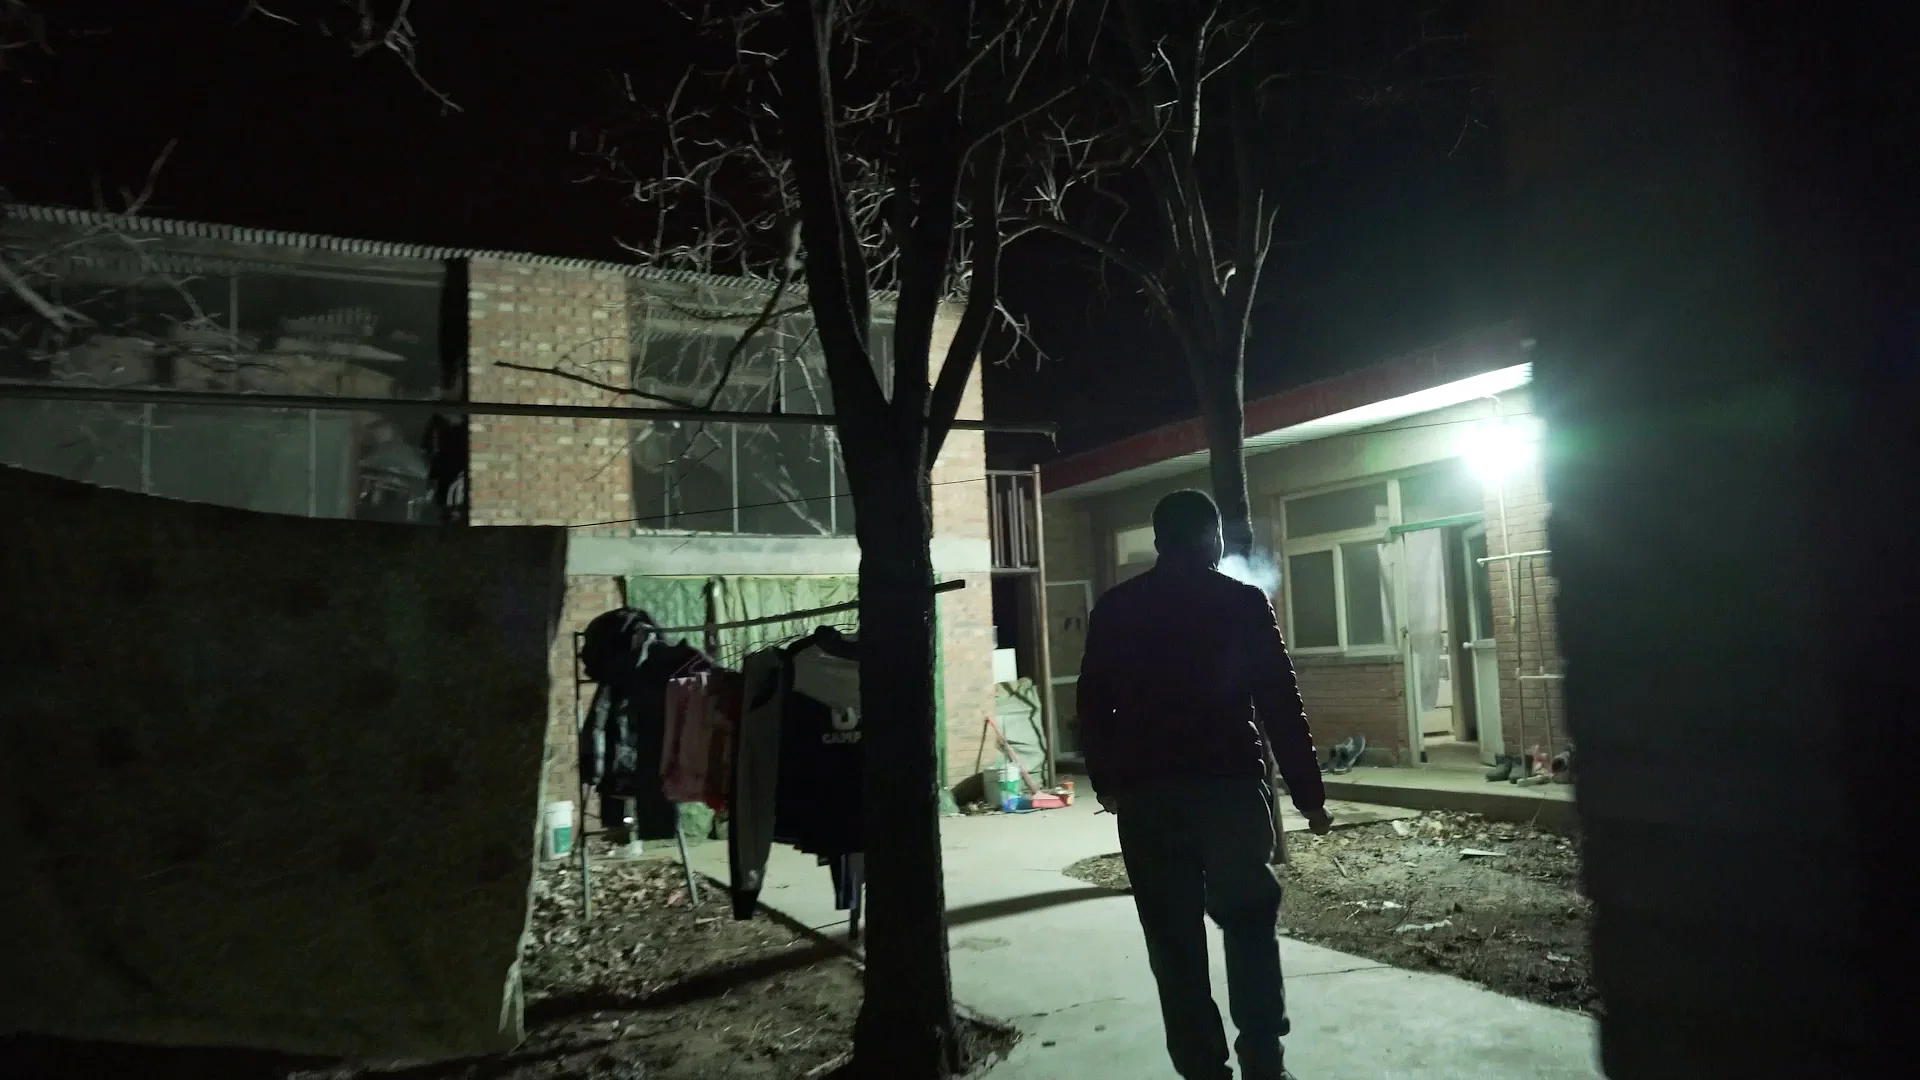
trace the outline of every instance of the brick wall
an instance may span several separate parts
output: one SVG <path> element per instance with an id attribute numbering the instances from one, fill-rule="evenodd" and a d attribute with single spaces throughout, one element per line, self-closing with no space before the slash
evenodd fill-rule
<path id="1" fill-rule="evenodd" d="M 1044 557 L 1048 579 L 1056 581 L 1097 580 L 1098 555 L 1095 546 L 1091 515 L 1081 503 L 1056 500 L 1043 500 Z"/>
<path id="2" fill-rule="evenodd" d="M 551 375 L 499 367 L 500 362 L 572 371 L 605 382 L 623 384 L 628 378 L 627 278 L 614 272 L 549 267 L 474 259 L 469 272 L 470 393 L 473 400 L 549 405 L 627 405 L 614 394 Z M 541 417 L 479 417 L 470 426 L 470 521 L 476 525 L 573 525 L 631 516 L 631 478 L 625 455 L 627 421 Z"/>
<path id="3" fill-rule="evenodd" d="M 469 273 L 470 389 L 473 400 L 562 405 L 630 404 L 614 394 L 556 376 L 501 367 L 501 362 L 570 371 L 607 383 L 624 384 L 630 376 L 628 278 L 618 273 L 475 259 Z M 472 525 L 581 525 L 612 522 L 587 531 L 628 536 L 633 505 L 626 421 L 484 416 L 470 426 L 470 518 Z M 939 601 L 950 780 L 971 771 L 980 744 L 982 718 L 993 710 L 992 651 L 994 643 L 990 576 L 967 573 L 968 587 Z M 596 615 L 622 603 L 616 578 L 572 576 L 552 661 L 548 778 L 550 798 L 573 798 L 577 776 L 572 634 Z M 988 536 L 984 435 L 979 432 L 950 434 L 934 470 L 932 517 L 936 537 L 986 540 Z M 943 356 L 956 326 L 955 313 L 943 311 L 935 329 L 934 355 Z M 976 419 L 982 415 L 981 384 L 976 370 L 959 415 Z"/>
<path id="4" fill-rule="evenodd" d="M 1489 577 L 1501 690 L 1501 725 L 1507 753 L 1520 753 L 1539 747 L 1551 753 L 1564 747 L 1567 736 L 1566 712 L 1560 681 L 1518 678 L 1539 673 L 1543 659 L 1547 672 L 1564 671 L 1560 658 L 1550 557 L 1492 563 Z M 1503 485 L 1487 484 L 1488 554 L 1547 550 L 1549 509 L 1541 468 L 1536 464 L 1506 478 Z M 1500 499 L 1504 488 L 1504 528 Z"/>
<path id="5" fill-rule="evenodd" d="M 627 278 L 616 273 L 474 259 L 469 274 L 470 393 L 472 400 L 563 405 L 623 404 L 616 395 L 554 376 L 499 367 L 500 362 L 573 371 L 615 384 L 626 381 L 628 357 Z M 577 525 L 618 520 L 632 515 L 626 421 L 520 417 L 476 417 L 470 424 L 470 520 L 473 525 Z M 551 653 L 547 777 L 548 800 L 578 798 L 572 634 L 593 617 L 623 602 L 615 578 L 569 577 L 562 623 Z M 630 526 L 610 524 L 597 531 L 624 535 Z"/>
<path id="6" fill-rule="evenodd" d="M 1396 764 L 1407 761 L 1407 716 L 1403 666 L 1399 661 L 1359 662 L 1342 658 L 1308 656 L 1295 658 L 1299 685 L 1317 746 L 1322 752 L 1353 735 L 1363 735 L 1367 741 L 1369 763 Z"/>
<path id="7" fill-rule="evenodd" d="M 947 740 L 947 783 L 954 784 L 975 772 L 984 732 L 984 718 L 995 710 L 992 655 L 995 644 L 990 573 L 968 573 L 966 589 L 940 597 L 939 625 Z M 932 518 L 935 537 L 946 539 L 986 540 L 989 536 L 989 508 L 985 479 L 985 434 L 977 431 L 950 432 L 932 471 Z M 957 311 L 944 308 L 935 324 L 933 356 L 944 357 L 957 325 Z M 958 413 L 959 418 L 980 419 L 983 409 L 981 378 L 977 366 Z"/>

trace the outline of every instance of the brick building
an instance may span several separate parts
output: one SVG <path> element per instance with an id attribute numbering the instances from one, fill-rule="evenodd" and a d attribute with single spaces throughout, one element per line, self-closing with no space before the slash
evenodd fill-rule
<path id="1" fill-rule="evenodd" d="M 548 784 L 556 799 L 573 791 L 576 773 L 573 632 L 623 601 L 649 608 L 665 626 L 754 618 L 854 599 L 859 557 L 845 475 L 831 429 L 778 418 L 832 412 L 830 388 L 802 306 L 789 299 L 767 328 L 734 349 L 772 295 L 756 282 L 520 254 L 421 247 L 9 205 L 3 234 L 11 266 L 31 268 L 45 293 L 87 315 L 84 325 L 56 335 L 12 293 L 0 298 L 0 380 L 81 382 L 87 385 L 569 406 L 646 405 L 608 387 L 630 387 L 657 401 L 689 401 L 770 418 L 764 423 L 476 415 L 464 424 L 425 419 L 419 410 L 336 411 L 0 400 L 0 460 L 110 486 L 271 511 L 416 522 L 566 526 L 571 530 L 565 622 L 552 653 Z M 936 572 L 969 587 L 940 597 L 938 639 L 950 782 L 973 770 L 983 716 L 993 710 L 991 561 L 982 433 L 953 432 L 933 473 Z M 722 661 L 814 629 L 811 624 L 709 636 Z M 876 309 L 876 360 L 889 375 L 885 305 Z M 981 417 L 977 372 L 959 416 Z M 935 330 L 938 351 L 954 330 L 945 314 Z"/>
<path id="2" fill-rule="evenodd" d="M 1247 465 L 1257 544 L 1280 572 L 1276 603 L 1320 748 L 1360 734 L 1371 764 L 1473 766 L 1508 754 L 1561 749 L 1565 743 L 1538 433 L 1529 393 L 1531 344 L 1517 326 L 1502 326 L 1334 379 L 1247 402 Z M 1208 488 L 1204 430 L 1192 419 L 1053 463 L 1042 470 L 1049 595 L 1048 638 L 1061 717 L 1060 748 L 1070 762 L 1074 747 L 1073 691 L 1089 607 L 1106 588 L 1150 567 L 1154 558 L 1150 514 L 1160 496 L 1183 487 Z"/>

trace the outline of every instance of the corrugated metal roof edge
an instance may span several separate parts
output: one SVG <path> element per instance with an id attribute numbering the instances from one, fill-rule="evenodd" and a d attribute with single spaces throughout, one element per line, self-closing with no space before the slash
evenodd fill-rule
<path id="1" fill-rule="evenodd" d="M 1451 361 L 1458 363 L 1460 353 L 1475 346 L 1493 343 L 1524 353 L 1530 344 L 1526 323 L 1518 318 L 1491 324 L 1354 370 L 1249 400 L 1243 407 L 1243 412 L 1255 412 L 1290 398 L 1314 394 L 1429 364 L 1437 369 Z M 1168 423 L 1041 465 L 1043 495 L 1061 492 L 1125 471 L 1193 452 L 1157 453 L 1148 448 L 1163 441 L 1177 442 L 1180 437 L 1199 428 L 1203 418 L 1195 416 Z M 1139 460 L 1121 467 L 1100 461 L 1132 447 L 1150 456 L 1150 460 Z M 1253 438 L 1267 432 L 1248 430 L 1245 437 Z M 1061 484 L 1063 472 L 1070 480 Z"/>
<path id="2" fill-rule="evenodd" d="M 5 213 L 9 219 L 45 224 L 90 228 L 111 228 L 125 232 L 324 251 L 353 255 L 438 261 L 466 258 L 480 258 L 555 268 L 606 271 L 649 280 L 763 292 L 774 290 L 775 283 L 761 279 L 646 266 L 642 264 L 484 249 L 447 247 L 242 227 L 233 225 L 130 215 L 82 209 L 6 202 Z M 875 290 L 875 299 L 896 300 L 892 292 Z M 804 295 L 804 289 L 795 288 L 796 295 Z"/>

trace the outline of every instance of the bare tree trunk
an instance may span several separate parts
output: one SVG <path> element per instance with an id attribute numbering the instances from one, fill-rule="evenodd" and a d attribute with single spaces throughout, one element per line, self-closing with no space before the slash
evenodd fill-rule
<path id="1" fill-rule="evenodd" d="M 1202 413 L 1208 441 L 1210 478 L 1213 494 L 1221 512 L 1226 554 L 1248 556 L 1255 545 L 1244 451 L 1244 403 L 1239 380 L 1235 377 L 1213 387 L 1200 386 Z"/>
<path id="2" fill-rule="evenodd" d="M 919 453 L 882 436 L 856 439 L 848 457 L 858 507 L 863 737 L 865 743 L 864 830 L 870 903 L 866 945 L 867 987 L 855 1034 L 857 1075 L 892 1080 L 950 1077 L 962 1067 L 950 981 L 939 821 L 934 662 L 934 612 L 930 484 Z"/>

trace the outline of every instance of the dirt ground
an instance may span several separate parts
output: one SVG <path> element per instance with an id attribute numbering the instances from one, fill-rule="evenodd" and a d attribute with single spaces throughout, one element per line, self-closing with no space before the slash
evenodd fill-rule
<path id="1" fill-rule="evenodd" d="M 1589 974 L 1588 930 L 1589 902 L 1578 892 L 1579 854 L 1574 839 L 1529 826 L 1492 822 L 1468 814 L 1428 813 L 1412 819 L 1339 829 L 1326 838 L 1289 832 L 1282 932 L 1295 938 L 1400 967 L 1446 973 L 1513 996 L 1594 1015 L 1600 1005 Z M 1087 859 L 1067 869 L 1068 876 L 1124 891 L 1128 886 L 1119 854 Z"/>
<path id="2" fill-rule="evenodd" d="M 734 921 L 726 889 L 703 878 L 699 903 L 692 902 L 679 863 L 646 860 L 594 864 L 593 919 L 581 920 L 578 867 L 571 863 L 544 867 L 536 880 L 530 938 L 523 963 L 527 1040 L 511 1053 L 460 1062 L 390 1069 L 298 1066 L 280 1057 L 223 1051 L 178 1051 L 32 1040 L 0 1040 L 0 1075 L 79 1079 L 105 1075 L 189 1077 L 199 1080 L 739 1080 L 796 1080 L 828 1076 L 847 1060 L 862 990 L 860 970 L 839 951 L 762 914 L 749 921 Z M 1017 1036 L 1009 1029 L 964 1019 L 962 1036 L 976 1062 L 1002 1057 Z"/>
<path id="3" fill-rule="evenodd" d="M 536 883 L 531 935 L 523 969 L 528 1039 L 510 1055 L 458 1065 L 391 1073 L 333 1073 L 326 1080 L 403 1076 L 455 1080 L 691 1080 L 713 1078 L 780 1080 L 826 1076 L 847 1060 L 862 993 L 860 971 L 843 954 L 762 913 L 748 921 L 735 921 L 725 887 L 701 878 L 698 903 L 690 896 L 678 862 L 597 862 L 592 869 L 593 918 L 582 921 L 578 867 L 571 863 L 544 867 Z M 1015 1037 L 1011 1031 L 964 1019 L 962 1036 L 979 1059 L 1003 1056 Z"/>

